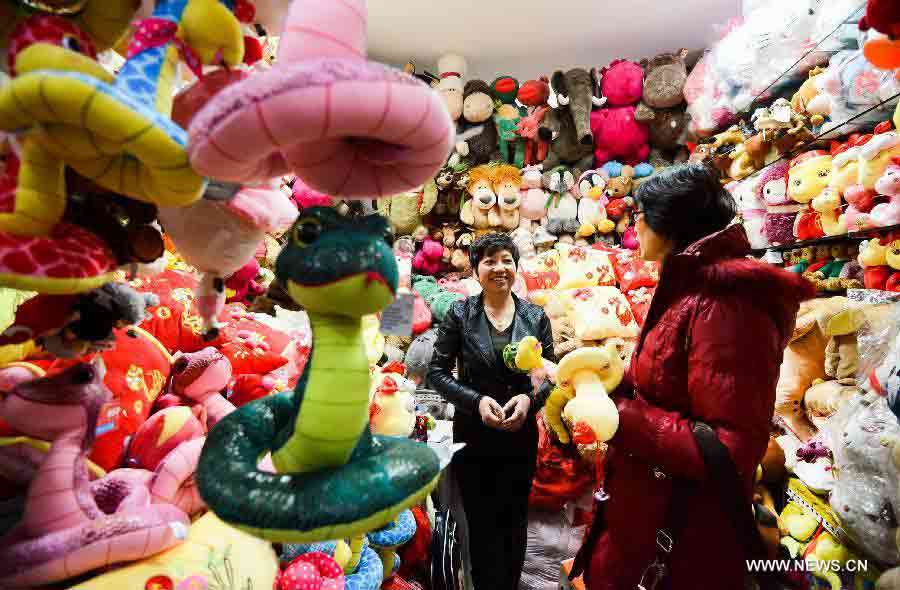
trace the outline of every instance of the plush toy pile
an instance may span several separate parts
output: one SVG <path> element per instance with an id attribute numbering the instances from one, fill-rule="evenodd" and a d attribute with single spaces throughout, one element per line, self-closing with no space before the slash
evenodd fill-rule
<path id="1" fill-rule="evenodd" d="M 783 251 L 782 263 L 829 294 L 804 308 L 786 354 L 778 389 L 777 426 L 760 472 L 759 503 L 778 515 L 769 540 L 785 554 L 827 561 L 871 560 L 868 573 L 819 575 L 817 581 L 865 587 L 900 560 L 896 539 L 900 492 L 897 303 L 888 293 L 900 287 L 900 138 L 898 14 L 887 2 L 753 0 L 695 65 L 686 50 L 553 72 L 523 82 L 503 73 L 492 80 L 469 79 L 464 57 L 443 55 L 436 75 L 391 69 L 366 59 L 367 10 L 365 0 L 155 0 L 140 8 L 131 0 L 20 1 L 0 7 L 5 55 L 0 107 L 0 587 L 331 590 L 429 588 L 434 513 L 429 498 L 453 452 L 435 442 L 454 410 L 428 394 L 427 372 L 439 324 L 455 301 L 480 293 L 468 258 L 471 242 L 487 232 L 508 232 L 522 253 L 514 293 L 544 307 L 551 321 L 557 366 L 541 362 L 539 343 L 514 342 L 506 354 L 510 367 L 557 384 L 538 420 L 540 436 L 523 584 L 531 590 L 556 588 L 558 567 L 576 549 L 602 479 L 605 444 L 616 432 L 619 417 L 609 395 L 623 378 L 659 278 L 659 267 L 639 260 L 633 196 L 639 185 L 677 161 L 707 161 L 719 169 L 755 247 Z M 394 302 L 403 310 L 399 328 L 383 321 Z M 895 569 L 882 576 L 878 588 L 900 588 Z M 363 93 L 383 110 L 360 106 Z"/>

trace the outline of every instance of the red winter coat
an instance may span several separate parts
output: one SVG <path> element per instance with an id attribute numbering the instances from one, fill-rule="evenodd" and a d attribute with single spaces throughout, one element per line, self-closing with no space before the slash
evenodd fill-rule
<path id="1" fill-rule="evenodd" d="M 654 560 L 656 531 L 664 525 L 674 477 L 697 482 L 697 492 L 680 508 L 688 514 L 687 524 L 670 555 L 671 590 L 743 589 L 744 559 L 738 538 L 705 471 L 704 462 L 692 434 L 692 420 L 700 420 L 712 426 L 729 451 L 744 480 L 749 504 L 753 477 L 767 446 L 780 364 L 801 301 L 815 295 L 812 286 L 798 275 L 746 258 L 751 248 L 742 227 L 737 225 L 703 239 L 666 261 L 631 367 L 629 380 L 635 391 L 634 399 L 616 399 L 620 414 L 619 430 L 610 442 L 606 487 L 610 497 L 605 508 L 606 528 L 593 550 L 587 578 L 588 590 L 635 590 L 645 567 Z M 661 478 L 653 476 L 654 468 L 666 475 Z"/>

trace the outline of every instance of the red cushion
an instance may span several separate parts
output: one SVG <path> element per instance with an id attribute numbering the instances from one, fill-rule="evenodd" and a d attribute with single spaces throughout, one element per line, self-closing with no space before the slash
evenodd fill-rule
<path id="1" fill-rule="evenodd" d="M 561 510 L 567 502 L 578 499 L 591 488 L 595 481 L 594 473 L 590 467 L 571 446 L 564 446 L 553 440 L 544 422 L 543 417 L 539 413 L 537 420 L 539 435 L 537 463 L 533 485 L 528 505 L 539 509 L 555 511 Z"/>
<path id="2" fill-rule="evenodd" d="M 625 296 L 628 301 L 634 316 L 639 326 L 643 326 L 647 315 L 655 288 L 642 288 L 626 292 Z"/>
<path id="3" fill-rule="evenodd" d="M 643 261 L 634 251 L 624 249 L 617 249 L 610 257 L 621 292 L 626 292 L 643 287 L 654 288 L 659 281 L 659 268 L 657 263 Z"/>

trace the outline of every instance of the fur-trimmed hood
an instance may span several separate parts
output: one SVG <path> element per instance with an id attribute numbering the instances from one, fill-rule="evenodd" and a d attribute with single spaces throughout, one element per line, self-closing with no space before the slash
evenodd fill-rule
<path id="1" fill-rule="evenodd" d="M 705 296 L 741 296 L 752 304 L 765 309 L 775 321 L 779 329 L 786 337 L 791 334 L 800 303 L 816 296 L 814 286 L 800 275 L 757 260 L 749 257 L 752 250 L 743 226 L 735 224 L 719 232 L 699 240 L 681 252 L 670 257 L 665 264 L 661 284 L 679 291 L 698 291 Z"/>

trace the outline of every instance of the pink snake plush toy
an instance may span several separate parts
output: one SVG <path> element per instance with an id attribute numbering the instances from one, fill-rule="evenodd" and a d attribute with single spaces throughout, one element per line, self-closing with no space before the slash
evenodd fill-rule
<path id="1" fill-rule="evenodd" d="M 0 588 L 19 588 L 50 584 L 108 565 L 142 559 L 171 548 L 186 538 L 190 521 L 187 514 L 171 504 L 154 504 L 147 483 L 154 475 L 148 472 L 130 473 L 138 470 L 119 470 L 98 482 L 90 483 L 85 461 L 93 442 L 100 408 L 113 396 L 103 383 L 104 367 L 101 360 L 88 364 L 78 364 L 60 373 L 19 384 L 0 401 L 0 415 L 16 430 L 32 437 L 53 441 L 50 450 L 29 487 L 22 521 L 0 541 Z"/>
<path id="2" fill-rule="evenodd" d="M 282 176 L 293 170 L 311 189 L 345 198 L 374 198 L 398 194 L 427 182 L 442 166 L 453 145 L 454 128 L 440 95 L 412 76 L 366 59 L 367 10 L 365 0 L 295 0 L 291 5 L 279 45 L 277 61 L 272 69 L 224 89 L 199 112 L 190 126 L 188 151 L 194 168 L 199 174 L 225 181 L 240 183 Z"/>

